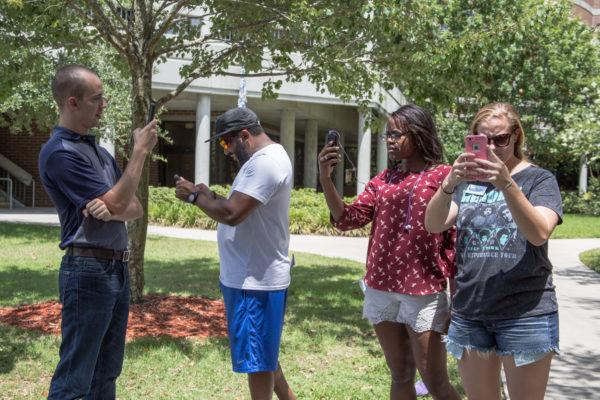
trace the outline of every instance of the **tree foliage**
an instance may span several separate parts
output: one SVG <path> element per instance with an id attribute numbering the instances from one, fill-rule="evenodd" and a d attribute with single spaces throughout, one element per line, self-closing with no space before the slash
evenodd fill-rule
<path id="1" fill-rule="evenodd" d="M 130 124 L 121 124 L 119 116 L 114 116 L 115 130 L 143 126 L 151 92 L 151 78 L 155 67 L 173 57 L 185 58 L 191 61 L 180 69 L 181 81 L 178 87 L 156 100 L 159 108 L 178 95 L 197 78 L 215 75 L 237 75 L 243 65 L 247 76 L 269 76 L 263 92 L 271 96 L 281 85 L 284 80 L 297 81 L 305 77 L 321 89 L 327 89 L 345 99 L 353 98 L 366 99 L 372 92 L 379 77 L 369 58 L 372 37 L 368 35 L 371 2 L 364 0 L 350 0 L 342 8 L 338 1 L 288 1 L 272 0 L 257 2 L 234 0 L 167 0 L 153 1 L 143 0 L 117 1 L 72 0 L 65 2 L 57 0 L 13 1 L 0 3 L 1 36 L 0 51 L 9 61 L 0 65 L 0 71 L 24 88 L 32 82 L 38 91 L 27 94 L 22 90 L 21 102 L 10 84 L 1 86 L 0 102 L 14 125 L 26 126 L 25 118 L 16 122 L 21 113 L 36 119 L 41 126 L 50 123 L 53 114 L 39 115 L 41 110 L 48 110 L 48 78 L 56 66 L 72 60 L 88 60 L 87 65 L 96 60 L 92 56 L 100 43 L 109 46 L 115 53 L 105 60 L 129 79 Z M 140 300 L 143 288 L 143 259 L 148 215 L 145 211 L 144 217 L 129 224 L 131 257 L 130 268 L 134 300 Z M 148 195 L 148 169 L 147 164 L 136 194 L 147 212 Z"/>
<path id="2" fill-rule="evenodd" d="M 568 126 L 566 116 L 576 110 L 586 110 L 598 94 L 589 90 L 591 83 L 600 76 L 600 50 L 597 40 L 597 34 L 571 15 L 572 2 L 545 0 L 499 0 L 495 1 L 475 0 L 450 0 L 416 5 L 414 12 L 425 12 L 429 18 L 430 33 L 407 33 L 401 20 L 403 10 L 394 9 L 395 26 L 390 29 L 389 43 L 383 42 L 379 50 L 384 60 L 381 65 L 388 78 L 399 85 L 407 97 L 434 110 L 445 120 L 441 124 L 456 131 L 445 132 L 453 143 L 466 132 L 467 124 L 481 106 L 494 101 L 510 102 L 519 109 L 526 127 L 528 148 L 533 158 L 555 167 L 565 150 L 561 142 L 554 139 Z"/>

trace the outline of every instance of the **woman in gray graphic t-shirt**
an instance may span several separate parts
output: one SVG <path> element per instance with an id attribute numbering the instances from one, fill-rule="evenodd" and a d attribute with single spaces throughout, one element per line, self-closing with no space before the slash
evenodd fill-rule
<path id="1" fill-rule="evenodd" d="M 528 162 L 523 154 L 524 132 L 517 112 L 509 103 L 493 103 L 481 108 L 470 127 L 470 135 L 484 135 L 488 140 L 487 160 L 477 159 L 473 153 L 463 153 L 457 158 L 452 169 L 427 207 L 425 223 L 428 232 L 441 232 L 456 223 L 458 235 L 456 246 L 457 268 L 456 287 L 452 303 L 452 316 L 446 344 L 447 350 L 457 358 L 463 385 L 469 398 L 500 399 L 500 365 L 504 366 L 511 399 L 543 399 L 553 355 L 558 352 L 558 310 L 552 276 L 552 267 L 547 254 L 547 241 L 556 225 L 562 222 L 562 207 L 558 184 L 551 173 Z"/>

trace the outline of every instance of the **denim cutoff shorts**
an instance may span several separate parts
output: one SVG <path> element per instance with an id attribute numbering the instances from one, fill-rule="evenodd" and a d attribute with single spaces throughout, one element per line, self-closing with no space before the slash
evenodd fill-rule
<path id="1" fill-rule="evenodd" d="M 490 320 L 481 321 L 466 319 L 453 313 L 447 337 L 445 339 L 447 351 L 457 359 L 461 359 L 464 351 L 474 350 L 484 353 L 493 351 L 499 356 L 513 355 L 516 367 L 533 363 L 543 358 L 550 352 L 559 353 L 559 333 L 558 312 L 514 319 Z"/>

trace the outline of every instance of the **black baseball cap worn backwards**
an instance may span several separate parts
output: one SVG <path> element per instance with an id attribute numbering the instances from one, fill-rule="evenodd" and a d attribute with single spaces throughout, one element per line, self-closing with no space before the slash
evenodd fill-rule
<path id="1" fill-rule="evenodd" d="M 230 133 L 257 126 L 261 126 L 258 117 L 253 111 L 248 108 L 234 108 L 227 111 L 218 117 L 217 118 L 215 124 L 215 134 L 204 142 L 209 142 Z"/>

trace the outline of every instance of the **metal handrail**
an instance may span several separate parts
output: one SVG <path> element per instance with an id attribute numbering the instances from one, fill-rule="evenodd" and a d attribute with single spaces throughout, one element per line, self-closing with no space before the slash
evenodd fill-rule
<path id="1" fill-rule="evenodd" d="M 9 209 L 12 209 L 13 207 L 13 194 L 12 196 L 13 183 L 11 178 L 7 178 L 3 177 L 4 178 L 0 178 L 1 181 L 7 181 L 8 183 L 8 189 L 9 205 Z"/>

